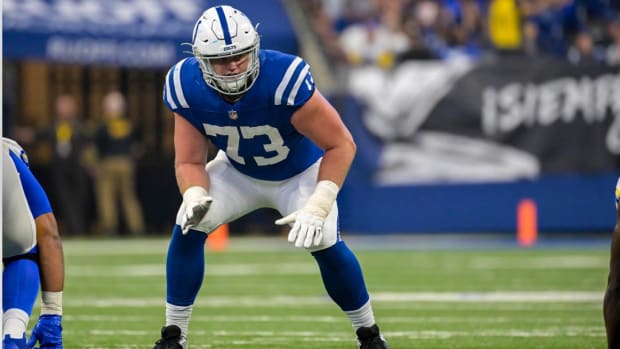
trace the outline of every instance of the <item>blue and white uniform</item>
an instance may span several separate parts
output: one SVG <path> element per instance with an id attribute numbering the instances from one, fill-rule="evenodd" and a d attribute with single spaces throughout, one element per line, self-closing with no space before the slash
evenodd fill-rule
<path id="1" fill-rule="evenodd" d="M 52 211 L 49 201 L 43 189 L 28 167 L 27 157 L 22 147 L 11 139 L 3 138 L 2 146 L 3 188 L 3 218 L 2 223 L 3 235 L 3 259 L 26 253 L 36 244 L 36 231 L 34 219 Z"/>
<path id="2" fill-rule="evenodd" d="M 217 92 L 206 84 L 203 78 L 197 61 L 193 57 L 182 60 L 170 69 L 167 75 L 164 93 L 164 100 L 168 108 L 184 117 L 219 149 L 225 152 L 232 165 L 242 173 L 253 178 L 265 180 L 284 180 L 304 171 L 321 157 L 322 151 L 293 128 L 290 119 L 294 112 L 312 96 L 315 86 L 307 63 L 300 58 L 275 51 L 261 50 L 259 54 L 261 70 L 252 88 L 239 100 L 232 104 L 225 101 Z"/>
<path id="3" fill-rule="evenodd" d="M 215 158 L 205 165 L 209 180 L 208 193 L 201 193 L 203 199 L 211 198 L 209 207 L 199 224 L 192 221 L 189 231 L 183 232 L 180 225 L 185 215 L 184 203 L 177 214 L 177 224 L 173 230 L 166 260 L 166 324 L 155 348 L 188 347 L 188 330 L 191 313 L 205 274 L 205 234 L 258 208 L 274 208 L 283 216 L 302 210 L 317 188 L 318 175 L 323 153 L 312 141 L 297 131 L 291 122 L 293 115 L 317 93 L 308 64 L 299 57 L 276 51 L 259 50 L 259 36 L 251 22 L 240 10 L 224 5 L 207 9 L 198 20 L 193 31 L 192 46 L 193 57 L 181 60 L 169 70 L 165 82 L 163 99 L 169 109 L 189 122 L 204 137 L 219 149 Z M 335 199 L 327 215 L 322 222 L 321 241 L 312 241 L 314 246 L 307 248 L 317 262 L 326 291 L 332 299 L 347 315 L 355 329 L 372 326 L 375 322 L 360 266 L 354 254 L 338 236 L 338 211 Z M 233 62 L 244 64 L 228 70 L 231 74 L 222 74 L 221 66 Z M 188 207 L 206 209 L 204 204 L 194 205 L 195 200 L 189 200 Z M 330 115 L 317 115 L 326 118 Z"/>
<path id="4" fill-rule="evenodd" d="M 308 65 L 302 58 L 276 51 L 260 50 L 259 55 L 261 71 L 252 87 L 236 103 L 230 103 L 223 99 L 216 90 L 205 83 L 198 62 L 194 57 L 183 59 L 168 71 L 164 88 L 164 102 L 169 109 L 185 118 L 219 149 L 218 156 L 206 166 L 210 181 L 209 193 L 214 199 L 205 219 L 194 229 L 208 233 L 221 224 L 229 222 L 257 208 L 268 207 L 277 209 L 282 215 L 286 215 L 302 207 L 315 188 L 319 164 L 323 151 L 296 130 L 290 121 L 295 111 L 306 103 L 315 91 L 315 85 Z M 315 249 L 322 249 L 337 242 L 337 209 L 335 204 L 324 226 L 324 243 Z M 184 210 L 183 205 L 176 216 L 178 225 Z"/>

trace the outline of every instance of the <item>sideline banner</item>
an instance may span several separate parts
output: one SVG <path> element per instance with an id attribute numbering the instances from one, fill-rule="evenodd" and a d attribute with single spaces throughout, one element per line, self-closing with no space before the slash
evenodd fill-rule
<path id="1" fill-rule="evenodd" d="M 533 198 L 539 207 L 539 229 L 549 231 L 586 231 L 611 229 L 615 221 L 613 193 L 620 168 L 620 74 L 618 68 L 598 66 L 576 66 L 553 60 L 525 60 L 515 58 L 475 65 L 465 61 L 446 63 L 431 61 L 414 61 L 404 63 L 389 73 L 370 68 L 353 72 L 349 89 L 355 98 L 343 104 L 343 114 L 358 143 L 358 153 L 349 182 L 341 198 L 343 229 L 362 232 L 495 231 L 514 231 L 516 206 L 521 199 Z"/>
<path id="2" fill-rule="evenodd" d="M 181 58 L 189 56 L 190 47 L 180 45 L 191 41 L 193 27 L 200 14 L 209 7 L 221 3 L 205 0 L 2 0 L 3 56 L 13 59 L 33 58 L 72 64 L 107 64 L 131 67 L 168 67 Z M 280 0 L 264 0 L 256 3 L 239 0 L 231 0 L 226 3 L 241 9 L 256 23 L 261 23 L 260 28 L 262 47 L 277 49 L 292 53 L 297 52 L 297 42 L 293 29 Z"/>

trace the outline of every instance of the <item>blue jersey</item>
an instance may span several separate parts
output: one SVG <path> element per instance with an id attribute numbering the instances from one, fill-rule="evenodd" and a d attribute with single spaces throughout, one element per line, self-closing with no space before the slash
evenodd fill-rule
<path id="1" fill-rule="evenodd" d="M 185 118 L 220 150 L 224 151 L 234 167 L 245 175 L 262 180 L 284 180 L 302 172 L 319 159 L 324 152 L 308 139 L 295 130 L 290 120 L 295 111 L 309 100 L 316 89 L 308 64 L 299 57 L 282 53 L 277 51 L 261 50 L 259 54 L 260 64 L 260 72 L 253 86 L 237 102 L 229 103 L 204 81 L 198 63 L 194 57 L 187 58 L 180 61 L 168 71 L 164 88 L 164 102 L 169 109 Z"/>

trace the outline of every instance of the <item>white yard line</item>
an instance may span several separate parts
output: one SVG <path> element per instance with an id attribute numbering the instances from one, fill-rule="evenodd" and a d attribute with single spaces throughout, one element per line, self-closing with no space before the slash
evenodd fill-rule
<path id="1" fill-rule="evenodd" d="M 319 274 L 318 266 L 314 263 L 262 263 L 242 264 L 238 263 L 230 264 L 207 265 L 205 274 L 211 276 L 277 275 L 304 275 Z M 92 265 L 67 265 L 67 274 L 73 277 L 82 277 L 86 276 L 91 277 L 144 277 L 165 276 L 166 265 L 162 264 L 132 264 L 134 265 L 116 266 Z"/>
<path id="2" fill-rule="evenodd" d="M 462 337 L 553 337 L 576 336 L 601 337 L 605 335 L 603 328 L 589 326 L 571 327 L 564 328 L 554 327 L 543 329 L 524 330 L 519 329 L 476 330 L 470 331 L 429 330 L 409 331 L 384 331 L 386 338 L 394 338 L 401 337 L 413 339 L 428 339 Z M 192 329 L 191 334 L 194 338 L 201 336 L 208 336 L 212 339 L 214 344 L 223 340 L 230 343 L 230 337 L 239 339 L 241 337 L 253 337 L 263 344 L 266 339 L 270 342 L 275 341 L 279 342 L 302 338 L 315 339 L 319 338 L 323 341 L 340 342 L 351 338 L 351 334 L 347 332 L 301 331 L 215 331 L 196 330 Z M 99 336 L 147 336 L 153 333 L 152 331 L 140 330 L 95 330 L 88 330 L 88 335 Z M 63 333 L 71 335 L 73 331 L 69 329 Z M 248 341 L 255 342 L 250 339 L 244 338 L 244 342 Z"/>
<path id="3" fill-rule="evenodd" d="M 342 323 L 344 317 L 340 316 L 236 316 L 214 315 L 193 315 L 191 319 L 192 323 L 301 323 Z M 101 323 L 144 323 L 151 320 L 153 316 L 147 315 L 139 316 L 135 315 L 129 316 L 103 315 L 64 315 L 63 320 L 70 322 L 78 322 L 82 323 L 86 322 Z M 463 318 L 454 316 L 435 316 L 431 317 L 425 316 L 413 316 L 381 316 L 381 323 L 437 323 L 441 324 L 448 323 L 463 323 Z M 480 323 L 489 323 L 494 324 L 511 322 L 508 317 L 488 317 L 468 316 L 467 320 L 471 322 Z M 558 323 L 554 319 L 552 323 Z"/>
<path id="4" fill-rule="evenodd" d="M 374 303 L 422 303 L 426 302 L 451 303 L 591 303 L 601 303 L 603 296 L 602 292 L 574 291 L 530 291 L 526 292 L 429 292 L 405 293 L 382 292 L 374 293 L 370 297 Z M 266 307 L 284 305 L 308 305 L 331 304 L 331 300 L 324 296 L 241 296 L 237 297 L 231 296 L 212 296 L 210 297 L 201 297 L 197 300 L 196 305 L 210 307 L 225 307 L 229 306 L 242 307 Z M 65 297 L 64 304 L 68 307 L 156 307 L 165 305 L 165 297 L 113 298 Z"/>

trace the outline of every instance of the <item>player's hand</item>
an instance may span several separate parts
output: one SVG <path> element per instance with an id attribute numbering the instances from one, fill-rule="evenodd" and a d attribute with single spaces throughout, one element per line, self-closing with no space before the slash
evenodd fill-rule
<path id="1" fill-rule="evenodd" d="M 307 248 L 320 245 L 323 235 L 322 231 L 325 217 L 318 216 L 305 211 L 302 209 L 275 221 L 277 225 L 293 224 L 288 236 L 288 241 L 293 242 L 296 247 L 303 247 Z"/>
<path id="2" fill-rule="evenodd" d="M 337 196 L 339 188 L 334 182 L 323 180 L 318 183 L 314 192 L 310 197 L 303 208 L 275 221 L 276 225 L 293 224 L 288 236 L 288 242 L 293 242 L 296 247 L 303 247 L 308 248 L 312 246 L 318 246 L 322 243 L 323 235 L 323 226 Z"/>
<path id="3" fill-rule="evenodd" d="M 185 212 L 181 220 L 182 233 L 187 234 L 189 230 L 196 227 L 204 217 L 208 211 L 213 200 L 208 194 L 208 192 L 202 187 L 195 186 L 187 189 L 183 195 L 185 206 Z"/>
<path id="4" fill-rule="evenodd" d="M 47 314 L 45 315 L 41 315 L 37 323 L 33 329 L 27 344 L 28 349 L 34 348 L 35 344 L 39 343 L 39 346 L 34 349 L 63 349 L 62 336 L 62 315 L 53 315 Z"/>

